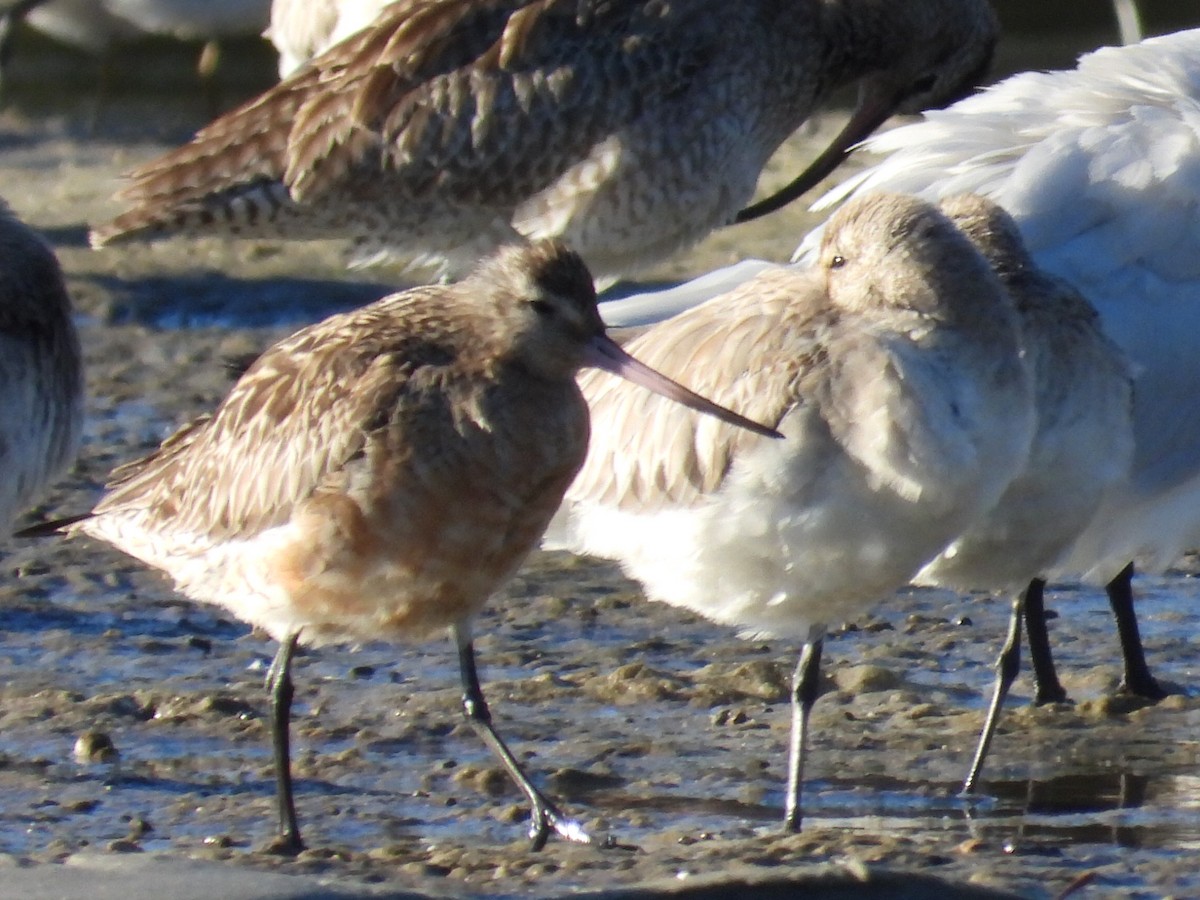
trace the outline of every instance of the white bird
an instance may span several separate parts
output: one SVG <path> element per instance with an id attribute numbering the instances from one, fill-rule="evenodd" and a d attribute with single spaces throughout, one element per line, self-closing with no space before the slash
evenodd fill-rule
<path id="1" fill-rule="evenodd" d="M 856 192 L 883 189 L 910 191 L 933 199 L 965 191 L 984 194 L 1002 205 L 1015 219 L 1038 266 L 1073 283 L 1098 309 L 1105 331 L 1132 360 L 1137 373 L 1133 422 L 1135 450 L 1129 478 L 1110 492 L 1088 527 L 1053 574 L 1064 578 L 1080 572 L 1090 582 L 1107 583 L 1125 654 L 1125 688 L 1155 699 L 1164 695 L 1145 664 L 1131 602 L 1131 559 L 1142 569 L 1161 572 L 1200 540 L 1200 30 L 1189 30 L 1084 55 L 1074 70 L 1019 74 L 913 124 L 876 136 L 864 149 L 887 157 L 822 199 L 824 205 Z M 1048 688 L 1039 685 L 1039 700 L 1066 697 L 1055 678 Z"/>
<path id="2" fill-rule="evenodd" d="M 638 397 L 613 379 L 585 375 L 581 382 L 593 414 L 594 438 L 587 460 L 547 534 L 546 545 L 618 560 L 653 600 L 669 602 L 754 634 L 766 633 L 800 639 L 805 645 L 793 677 L 793 721 L 785 826 L 799 828 L 804 747 L 826 625 L 857 615 L 906 582 L 971 521 L 994 504 L 1024 462 L 1032 431 L 1031 384 L 1019 354 L 1015 314 L 998 280 L 967 239 L 930 204 L 896 195 L 875 195 L 847 205 L 832 218 L 813 271 L 770 268 L 731 291 L 649 329 L 629 342 L 629 350 L 782 431 L 786 440 L 774 443 L 677 415 L 668 405 Z"/>
<path id="3" fill-rule="evenodd" d="M 90 514 L 25 530 L 28 537 L 67 528 L 94 536 L 167 573 L 190 599 L 217 605 L 274 636 L 281 643 L 269 675 L 282 852 L 302 849 L 292 794 L 288 744 L 292 654 L 299 640 L 317 644 L 349 639 L 417 639 L 447 628 L 458 645 L 465 715 L 526 796 L 533 810 L 531 835 L 537 848 L 551 832 L 586 843 L 588 836 L 535 788 L 493 727 L 476 671 L 470 621 L 534 546 L 584 458 L 589 430 L 587 409 L 573 376 L 582 365 L 598 365 L 737 426 L 774 434 L 685 390 L 640 365 L 604 336 L 590 276 L 577 255 L 555 242 L 506 248 L 458 285 L 413 289 L 305 328 L 269 349 L 247 370 L 215 413 L 184 426 L 154 453 L 117 471 L 110 490 Z"/>
<path id="4" fill-rule="evenodd" d="M 606 281 L 657 261 L 737 219 L 752 218 L 782 203 L 838 165 L 853 144 L 898 109 L 915 110 L 955 95 L 976 81 L 991 57 L 996 19 L 986 0 L 912 0 L 903 4 L 841 0 L 449 0 L 434 3 L 405 0 L 390 4 L 370 26 L 330 49 L 255 100 L 208 125 L 193 141 L 132 172 L 122 215 L 92 231 L 95 246 L 178 233 L 305 239 L 339 237 L 354 240 L 356 261 L 426 262 L 453 276 L 487 250 L 521 237 L 565 239 Z M 841 85 L 860 87 L 859 105 L 842 132 L 793 184 L 741 212 L 771 154 Z"/>
<path id="5" fill-rule="evenodd" d="M 15 517 L 28 509 L 45 487 L 75 459 L 82 430 L 83 404 L 83 369 L 80 346 L 73 322 L 71 305 L 56 256 L 43 239 L 15 217 L 6 205 L 0 200 L 0 534 L 6 535 Z"/>
<path id="6" fill-rule="evenodd" d="M 272 0 L 270 14 L 270 24 L 264 34 L 276 48 L 279 54 L 279 75 L 285 79 L 304 63 L 370 24 L 392 0 Z"/>
<path id="7" fill-rule="evenodd" d="M 939 206 L 983 254 L 1006 287 L 1019 317 L 1024 358 L 1033 375 L 1036 426 L 1027 462 L 997 503 L 919 572 L 915 582 L 966 591 L 984 589 L 1014 596 L 1009 634 L 996 666 L 998 671 L 992 702 L 964 790 L 974 791 L 1007 693 L 1018 671 L 1021 625 L 1027 594 L 1041 592 L 1046 576 L 1091 520 L 1108 490 L 1127 476 L 1132 458 L 1132 369 L 1126 357 L 1102 331 L 1095 308 L 1065 280 L 1042 274 L 1024 247 L 1016 223 L 998 205 L 975 194 L 949 196 Z"/>
<path id="8" fill-rule="evenodd" d="M 26 0 L 14 5 L 16 12 L 32 27 L 66 43 L 97 53 L 105 52 L 115 45 L 135 38 L 153 35 L 173 37 L 182 40 L 203 40 L 260 33 L 267 23 L 270 0 Z"/>

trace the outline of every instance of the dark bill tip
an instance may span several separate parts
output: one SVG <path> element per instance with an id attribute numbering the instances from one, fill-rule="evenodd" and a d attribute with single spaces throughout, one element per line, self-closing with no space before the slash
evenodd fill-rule
<path id="1" fill-rule="evenodd" d="M 734 224 L 742 224 L 775 212 L 809 191 L 838 167 L 849 155 L 855 146 L 865 139 L 894 113 L 898 105 L 898 98 L 881 96 L 878 92 L 864 87 L 858 104 L 850 119 L 825 150 L 812 161 L 806 170 L 791 182 L 773 194 L 741 210 L 734 219 Z"/>
<path id="2" fill-rule="evenodd" d="M 744 417 L 697 394 L 642 363 L 630 355 L 606 335 L 597 335 L 587 345 L 586 364 L 602 369 L 699 412 L 713 416 L 726 423 L 766 437 L 780 439 L 784 436 L 776 430 Z"/>

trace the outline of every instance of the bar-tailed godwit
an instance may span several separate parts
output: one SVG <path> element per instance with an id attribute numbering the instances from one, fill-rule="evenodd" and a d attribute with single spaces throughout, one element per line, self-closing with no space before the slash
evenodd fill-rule
<path id="1" fill-rule="evenodd" d="M 1113 341 L 1104 334 L 1094 307 L 1066 281 L 1041 272 L 1026 249 L 1015 222 L 1000 206 L 978 195 L 956 195 L 941 201 L 940 208 L 978 247 L 1006 287 L 1019 315 L 1024 357 L 1034 377 L 1035 430 L 1028 461 L 996 505 L 975 522 L 920 572 L 915 581 L 961 590 L 992 590 L 1014 597 L 1009 632 L 997 663 L 997 680 L 987 718 L 964 790 L 975 790 L 1006 694 L 1018 672 L 1022 620 L 1027 599 L 1039 603 L 1045 578 L 1087 526 L 1110 488 L 1127 478 L 1133 454 L 1132 416 L 1132 367 Z"/>
<path id="2" fill-rule="evenodd" d="M 392 4 L 371 25 L 315 59 L 268 92 L 204 128 L 192 142 L 139 168 L 121 194 L 128 210 L 92 233 L 96 245 L 179 232 L 294 238 L 345 237 L 354 241 L 359 262 L 392 257 L 432 264 L 454 276 L 483 253 L 518 236 L 563 238 L 579 251 L 599 278 L 617 277 L 692 244 L 739 215 L 771 153 L 839 86 L 858 84 L 860 103 L 841 135 L 782 196 L 791 196 L 836 166 L 850 147 L 894 112 L 942 102 L 975 83 L 988 63 L 996 34 L 996 18 L 986 0 L 738 0 L 408 0 Z M 779 196 L 742 212 L 752 217 L 780 200 Z"/>
<path id="3" fill-rule="evenodd" d="M 1016 316 L 997 277 L 963 234 L 929 203 L 896 195 L 875 195 L 845 206 L 829 223 L 815 268 L 806 271 L 776 267 L 637 336 L 626 346 L 647 360 L 767 422 L 777 422 L 786 440 L 769 443 L 720 425 L 688 420 L 652 398 L 646 406 L 616 380 L 589 373 L 581 381 L 593 414 L 594 437 L 588 458 L 547 535 L 547 544 L 617 560 L 653 599 L 682 606 L 750 633 L 797 638 L 805 644 L 793 677 L 793 722 L 785 825 L 798 829 L 805 740 L 826 626 L 857 615 L 904 583 L 1000 496 L 1025 462 L 1033 426 L 1030 377 L 1020 357 Z"/>
<path id="4" fill-rule="evenodd" d="M 768 435 L 773 432 L 705 401 L 636 362 L 604 335 L 590 275 L 577 255 L 550 241 L 505 249 L 456 286 L 416 288 L 304 329 L 267 350 L 246 372 L 214 414 L 183 427 L 153 454 L 116 472 L 108 493 L 88 516 L 27 531 L 34 534 L 66 525 L 102 540 L 169 574 L 182 594 L 221 606 L 279 639 L 280 647 L 270 671 L 280 822 L 279 849 L 294 852 L 302 847 L 292 796 L 288 748 L 291 656 L 298 641 L 317 644 L 346 639 L 415 639 L 448 628 L 458 647 L 467 717 L 527 797 L 534 812 L 530 835 L 539 847 L 552 830 L 571 840 L 588 841 L 588 836 L 535 788 L 494 729 L 476 672 L 470 620 L 533 548 L 584 458 L 589 434 L 588 410 L 574 378 L 581 365 L 598 365 L 730 423 Z"/>

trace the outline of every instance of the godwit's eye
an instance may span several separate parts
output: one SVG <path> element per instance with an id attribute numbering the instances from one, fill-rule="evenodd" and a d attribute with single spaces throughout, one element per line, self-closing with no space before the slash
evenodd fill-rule
<path id="1" fill-rule="evenodd" d="M 829 264 L 832 269 L 842 268 L 846 263 L 845 257 L 838 255 L 834 255 L 831 259 Z"/>

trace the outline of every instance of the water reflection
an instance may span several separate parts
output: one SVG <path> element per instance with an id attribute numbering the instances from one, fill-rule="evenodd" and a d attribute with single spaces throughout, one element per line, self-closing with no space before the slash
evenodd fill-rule
<path id="1" fill-rule="evenodd" d="M 1191 776 L 1158 775 L 1120 771 L 1066 774 L 1046 779 L 989 782 L 987 787 L 997 803 L 985 808 L 970 808 L 968 814 L 980 835 L 1005 839 L 1014 852 L 1084 844 L 1099 844 L 1131 849 L 1174 850 L 1200 846 L 1200 821 L 1192 815 L 1180 815 L 1181 808 L 1197 806 L 1196 788 L 1200 780 Z"/>

